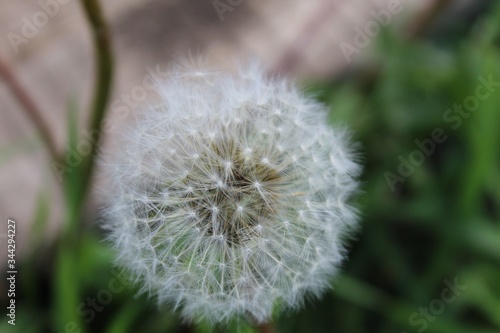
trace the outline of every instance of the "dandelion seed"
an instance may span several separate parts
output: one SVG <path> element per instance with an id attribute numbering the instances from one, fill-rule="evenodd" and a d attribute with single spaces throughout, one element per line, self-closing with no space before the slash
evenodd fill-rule
<path id="1" fill-rule="evenodd" d="M 356 214 L 349 202 L 357 187 L 356 179 L 361 169 L 354 160 L 345 131 L 328 128 L 325 108 L 305 97 L 286 80 L 268 80 L 261 70 L 254 66 L 232 75 L 209 70 L 176 68 L 168 80 L 159 83 L 160 105 L 147 110 L 124 140 L 124 149 L 116 153 L 106 166 L 111 184 L 106 190 L 109 198 L 106 225 L 119 256 L 118 262 L 129 269 L 136 281 L 141 281 L 141 290 L 155 296 L 160 304 L 170 303 L 189 321 L 227 322 L 237 317 L 243 317 L 254 323 L 267 322 L 275 311 L 299 307 L 307 293 L 317 297 L 330 286 L 330 277 L 336 273 L 345 253 L 344 241 L 356 225 Z"/>

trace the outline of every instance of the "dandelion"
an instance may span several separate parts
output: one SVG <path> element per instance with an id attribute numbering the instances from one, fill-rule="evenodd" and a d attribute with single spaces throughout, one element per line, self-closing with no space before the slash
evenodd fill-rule
<path id="1" fill-rule="evenodd" d="M 346 131 L 327 127 L 325 107 L 304 96 L 285 79 L 268 79 L 256 65 L 242 68 L 235 74 L 199 69 L 185 69 L 178 65 L 167 80 L 157 83 L 162 103 L 150 107 L 126 134 L 122 148 L 106 167 L 111 184 L 107 190 L 110 201 L 106 213 L 106 226 L 119 255 L 118 262 L 128 268 L 141 290 L 155 296 L 160 304 L 172 304 L 188 321 L 220 323 L 243 317 L 253 323 L 265 323 L 279 310 L 300 307 L 306 295 L 320 296 L 329 286 L 345 255 L 344 241 L 356 226 L 356 214 L 348 201 L 357 188 L 356 178 L 360 169 L 349 146 Z"/>

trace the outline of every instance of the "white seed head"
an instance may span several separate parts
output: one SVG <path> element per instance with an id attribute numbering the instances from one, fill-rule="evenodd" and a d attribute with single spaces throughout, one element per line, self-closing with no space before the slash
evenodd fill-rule
<path id="1" fill-rule="evenodd" d="M 343 258 L 345 238 L 356 225 L 356 214 L 348 201 L 357 188 L 356 178 L 360 170 L 349 148 L 345 131 L 332 129 L 327 124 L 325 108 L 304 96 L 284 79 L 268 80 L 257 65 L 233 73 L 175 68 L 168 80 L 158 83 L 162 103 L 148 109 L 126 134 L 122 148 L 106 165 L 111 185 L 108 189 L 109 204 L 106 213 L 106 227 L 119 254 L 119 263 L 128 268 L 143 290 L 156 296 L 160 304 L 169 303 L 181 311 L 184 318 L 195 321 L 226 322 L 236 317 L 244 317 L 255 323 L 268 321 L 279 303 L 280 309 L 300 307 L 306 294 L 318 296 L 328 287 Z"/>

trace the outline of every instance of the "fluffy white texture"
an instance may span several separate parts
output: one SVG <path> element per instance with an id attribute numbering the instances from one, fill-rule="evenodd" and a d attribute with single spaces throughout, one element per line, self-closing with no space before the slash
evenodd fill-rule
<path id="1" fill-rule="evenodd" d="M 160 105 L 150 107 L 125 135 L 122 148 L 106 166 L 112 185 L 107 190 L 110 201 L 106 224 L 119 255 L 119 263 L 129 269 L 142 290 L 156 296 L 160 304 L 171 303 L 189 321 L 225 322 L 242 316 L 256 324 L 268 321 L 276 309 L 295 308 L 301 305 L 306 294 L 318 296 L 328 287 L 343 258 L 345 238 L 356 225 L 356 214 L 347 202 L 357 187 L 356 177 L 360 170 L 348 146 L 345 131 L 328 128 L 325 108 L 303 95 L 287 81 L 267 79 L 257 66 L 251 66 L 234 74 L 196 69 L 175 68 L 168 80 L 159 83 Z"/>

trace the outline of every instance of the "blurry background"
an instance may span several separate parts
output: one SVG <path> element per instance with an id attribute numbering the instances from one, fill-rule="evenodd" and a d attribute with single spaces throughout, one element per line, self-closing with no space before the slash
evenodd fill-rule
<path id="1" fill-rule="evenodd" d="M 433 1 L 362 0 L 352 1 L 331 0 L 213 1 L 112 0 L 101 3 L 110 32 L 114 66 L 113 83 L 106 116 L 114 129 L 104 132 L 104 147 L 115 150 L 112 140 L 140 105 L 158 98 L 149 85 L 151 75 L 164 75 L 168 64 L 187 54 L 202 54 L 211 62 L 231 68 L 234 58 L 258 58 L 272 75 L 284 73 L 301 82 L 308 92 L 329 105 L 332 124 L 344 124 L 351 128 L 355 140 L 361 142 L 364 169 L 363 192 L 358 198 L 363 227 L 351 245 L 351 252 L 342 275 L 332 282 L 333 290 L 320 301 L 311 301 L 300 311 L 276 319 L 277 332 L 500 332 L 500 7 L 496 1 L 479 0 Z M 181 325 L 177 317 L 166 309 L 160 311 L 144 297 L 134 297 L 134 290 L 111 264 L 113 256 L 98 226 L 98 210 L 101 199 L 94 185 L 106 184 L 96 168 L 88 197 L 80 198 L 79 172 L 65 172 L 61 181 L 33 123 L 11 90 L 13 74 L 41 113 L 59 153 L 88 142 L 85 130 L 91 118 L 96 63 L 92 31 L 79 0 L 20 1 L 0 3 L 0 104 L 0 212 L 0 254 L 7 259 L 7 217 L 17 221 L 16 262 L 18 267 L 16 327 L 7 324 L 8 316 L 0 320 L 0 332 L 205 332 L 206 328 Z M 8 302 L 5 278 L 0 285 L 0 303 L 3 310 Z M 2 259 L 0 266 L 5 273 L 7 260 Z"/>

